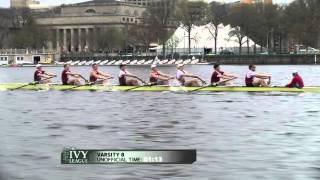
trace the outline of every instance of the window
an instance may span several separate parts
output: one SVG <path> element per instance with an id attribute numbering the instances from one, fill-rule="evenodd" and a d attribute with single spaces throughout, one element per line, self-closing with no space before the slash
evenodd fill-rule
<path id="1" fill-rule="evenodd" d="M 8 57 L 0 57 L 0 61 L 7 61 L 8 59 Z"/>
<path id="2" fill-rule="evenodd" d="M 24 57 L 17 57 L 17 59 L 16 57 L 17 61 L 23 61 L 24 59 Z"/>
<path id="3" fill-rule="evenodd" d="M 86 13 L 95 13 L 97 12 L 93 9 L 90 9 L 86 10 Z"/>

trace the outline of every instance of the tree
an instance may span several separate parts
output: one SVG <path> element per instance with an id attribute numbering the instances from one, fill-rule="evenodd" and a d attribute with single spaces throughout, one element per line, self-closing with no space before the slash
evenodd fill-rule
<path id="1" fill-rule="evenodd" d="M 180 41 L 180 40 L 177 36 L 173 36 L 167 41 L 166 45 L 167 43 L 167 45 L 171 50 L 171 57 L 173 60 L 174 56 L 174 50 L 178 45 Z"/>
<path id="2" fill-rule="evenodd" d="M 236 37 L 237 40 L 236 41 L 239 45 L 239 54 L 242 54 L 242 47 L 245 42 L 244 41 L 245 36 L 244 31 L 242 31 L 240 27 L 236 27 L 234 28 L 230 31 L 228 35 L 229 35 L 230 39 L 232 37 Z"/>
<path id="3" fill-rule="evenodd" d="M 47 43 L 50 39 L 50 35 L 46 29 L 46 28 L 40 26 L 35 23 L 33 16 L 27 16 L 29 17 L 20 21 L 20 25 L 15 24 L 19 26 L 17 27 L 13 30 L 13 35 L 11 41 L 11 46 L 17 48 L 23 48 L 40 49 L 47 46 Z M 21 18 L 16 18 L 19 19 Z"/>
<path id="4" fill-rule="evenodd" d="M 195 25 L 205 24 L 204 23 L 205 13 L 207 6 L 207 5 L 205 2 L 201 1 L 182 1 L 180 5 L 180 7 L 178 15 L 179 21 L 181 22 L 182 26 L 188 34 L 188 49 L 189 55 L 191 52 L 191 33 Z"/>
<path id="5" fill-rule="evenodd" d="M 261 46 L 266 45 L 269 51 L 274 50 L 275 45 L 275 34 L 280 32 L 280 20 L 281 8 L 277 5 L 269 4 L 257 3 L 253 5 L 247 4 L 240 4 L 233 7 L 230 9 L 227 19 L 227 23 L 234 27 L 240 27 L 241 34 L 244 34 L 255 42 L 259 42 Z M 249 39 L 247 39 L 247 47 L 249 53 Z"/>
<path id="6" fill-rule="evenodd" d="M 214 1 L 210 3 L 207 12 L 207 22 L 209 23 L 206 27 L 214 40 L 214 44 L 215 50 L 214 48 L 215 55 L 217 52 L 217 42 L 219 30 L 219 26 L 227 16 L 226 5 Z"/>
<path id="7" fill-rule="evenodd" d="M 285 10 L 285 13 L 284 17 L 286 21 L 287 30 L 290 38 L 294 39 L 299 45 L 302 44 L 308 47 L 309 46 L 314 47 L 319 46 L 320 28 L 320 2 L 317 0 L 296 0 L 289 5 Z"/>
<path id="8" fill-rule="evenodd" d="M 247 33 L 248 34 L 251 30 L 251 22 L 252 24 L 250 17 L 252 16 L 251 13 L 251 5 L 245 4 L 239 4 L 241 5 L 234 6 L 230 11 L 227 18 L 227 21 L 233 28 L 234 26 L 233 30 L 230 31 L 229 34 L 230 37 L 236 37 L 237 41 L 238 44 L 239 42 L 239 54 L 242 54 L 242 47 L 245 42 L 243 42 L 244 39 Z M 247 38 L 248 50 L 249 52 L 249 41 Z"/>
<path id="9" fill-rule="evenodd" d="M 8 35 L 10 30 L 11 24 L 11 16 L 12 11 L 9 9 L 0 9 L 0 48 L 4 47 L 7 44 L 5 43 L 9 40 L 6 38 Z"/>
<path id="10" fill-rule="evenodd" d="M 153 28 L 149 31 L 153 31 L 156 35 L 159 41 L 161 42 L 163 50 L 162 51 L 164 57 L 166 53 L 166 42 L 170 37 L 172 35 L 178 24 L 176 20 L 175 21 L 176 14 L 177 0 L 162 0 L 160 3 L 159 1 L 157 6 L 149 6 L 145 12 L 143 16 L 144 17 L 143 21 L 143 25 L 148 26 Z"/>
<path id="11" fill-rule="evenodd" d="M 263 20 L 264 26 L 266 31 L 265 32 L 267 41 L 266 44 L 268 51 L 274 51 L 274 42 L 275 34 L 277 31 L 278 26 L 279 24 L 280 10 L 278 5 L 268 4 L 264 5 L 263 4 L 263 9 L 262 14 L 264 21 Z"/>
<path id="12" fill-rule="evenodd" d="M 142 23 L 142 24 L 133 25 L 129 30 L 129 41 L 137 47 L 137 46 L 141 47 L 141 44 L 143 47 L 145 52 L 148 53 L 149 51 L 150 45 L 152 42 L 156 42 L 157 39 L 155 31 L 154 32 L 151 26 L 152 25 Z"/>
<path id="13" fill-rule="evenodd" d="M 98 40 L 98 45 L 101 49 L 103 51 L 109 53 L 118 52 L 122 50 L 124 48 L 125 44 L 125 37 L 124 37 L 122 32 L 121 29 L 116 28 L 114 27 L 110 27 L 112 28 L 107 28 L 102 30 L 100 33 L 100 37 Z"/>

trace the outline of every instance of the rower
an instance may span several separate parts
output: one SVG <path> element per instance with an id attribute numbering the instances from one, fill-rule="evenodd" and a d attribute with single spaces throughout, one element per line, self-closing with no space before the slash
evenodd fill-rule
<path id="1" fill-rule="evenodd" d="M 150 74 L 150 83 L 153 85 L 169 85 L 169 80 L 174 79 L 174 78 L 169 75 L 165 74 L 158 70 L 157 65 L 153 64 L 152 66 L 151 64 L 151 70 L 152 70 Z"/>
<path id="2" fill-rule="evenodd" d="M 221 70 L 221 68 L 219 64 L 215 64 L 214 67 L 214 71 L 211 77 L 211 85 L 216 85 L 225 86 L 230 85 L 232 80 L 236 79 L 237 77 L 229 73 L 227 73 Z"/>
<path id="3" fill-rule="evenodd" d="M 126 65 L 122 64 L 120 66 L 119 78 L 119 82 L 120 86 L 139 86 L 139 84 L 138 80 L 139 80 L 144 83 L 145 82 L 136 76 L 132 74 L 128 71 L 126 69 Z"/>
<path id="4" fill-rule="evenodd" d="M 56 77 L 58 77 L 54 74 L 46 72 L 42 69 L 42 65 L 41 64 L 37 64 L 36 66 L 36 70 L 34 74 L 34 81 L 40 84 L 47 84 L 52 83 L 52 80 L 49 79 Z"/>
<path id="5" fill-rule="evenodd" d="M 205 81 L 200 78 L 200 77 L 190 74 L 185 71 L 184 70 L 184 66 L 183 64 L 179 64 L 177 67 L 177 72 L 176 77 L 178 81 L 179 81 L 181 86 L 192 87 L 200 87 L 200 82 L 199 82 L 200 80 L 202 84 L 205 84 Z M 189 80 L 185 79 L 187 78 L 192 78 Z"/>
<path id="6" fill-rule="evenodd" d="M 94 63 L 92 66 L 92 69 L 90 73 L 90 82 L 94 84 L 107 84 L 108 80 L 108 79 L 112 79 L 113 77 L 110 75 L 106 73 L 104 73 L 98 70 L 99 67 L 98 64 Z"/>
<path id="7" fill-rule="evenodd" d="M 272 76 L 259 73 L 256 73 L 256 66 L 254 65 L 249 65 L 249 71 L 247 73 L 245 78 L 245 82 L 247 87 L 268 87 L 270 83 L 271 79 L 271 77 Z M 268 82 L 266 81 L 269 80 Z"/>
<path id="8" fill-rule="evenodd" d="M 75 85 L 77 86 L 81 84 L 80 79 L 81 78 L 85 80 L 86 81 L 84 77 L 81 75 L 76 73 L 72 73 L 70 69 L 70 65 L 68 64 L 64 64 L 64 69 L 61 76 L 62 84 L 65 85 Z M 72 77 L 74 78 L 71 78 Z"/>
<path id="9" fill-rule="evenodd" d="M 287 86 L 286 84 L 286 87 L 293 88 L 300 88 L 300 89 L 304 88 L 304 82 L 302 78 L 299 74 L 298 71 L 294 71 L 292 75 L 293 75 L 293 77 L 291 83 L 290 82 Z"/>

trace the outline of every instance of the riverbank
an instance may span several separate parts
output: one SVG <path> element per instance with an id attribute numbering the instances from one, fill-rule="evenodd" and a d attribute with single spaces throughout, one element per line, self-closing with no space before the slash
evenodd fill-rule
<path id="1" fill-rule="evenodd" d="M 308 65 L 320 63 L 319 59 L 320 55 L 314 56 L 316 55 L 244 55 L 240 56 L 210 56 L 205 57 L 205 61 L 211 64 L 220 63 L 218 64 L 238 65 L 256 64 L 263 65 Z"/>
<path id="2" fill-rule="evenodd" d="M 320 58 L 319 60 L 320 55 L 317 55 L 318 60 L 316 60 L 315 55 L 309 55 L 305 54 L 301 55 L 293 55 L 288 54 L 284 55 L 228 55 L 220 56 L 222 55 L 206 56 L 187 56 L 173 57 L 177 60 L 186 60 L 194 58 L 199 59 L 201 63 L 206 63 L 213 64 L 217 63 L 231 65 L 246 65 L 250 64 L 269 65 L 308 65 L 320 63 Z M 130 61 L 138 60 L 136 61 L 155 59 L 155 56 L 139 56 L 125 57 L 119 56 L 115 57 L 99 56 L 81 55 L 83 56 L 61 56 L 61 62 L 76 61 L 98 61 L 102 60 L 111 59 L 118 61 L 123 60 L 123 61 L 132 60 Z M 157 56 L 161 60 L 172 58 L 165 58 L 161 56 Z M 167 63 L 162 63 L 165 64 Z"/>

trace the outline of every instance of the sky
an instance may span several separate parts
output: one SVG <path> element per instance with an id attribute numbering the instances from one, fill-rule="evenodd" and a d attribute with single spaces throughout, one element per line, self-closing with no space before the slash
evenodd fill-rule
<path id="1" fill-rule="evenodd" d="M 48 5 L 56 5 L 63 4 L 74 3 L 86 1 L 90 1 L 88 0 L 40 0 L 41 3 Z M 0 0 L 0 7 L 9 7 L 10 5 L 10 0 Z M 274 0 L 275 3 L 288 3 L 292 1 L 293 0 Z M 233 2 L 238 0 L 218 0 L 216 1 Z M 206 1 L 210 1 L 212 0 L 208 0 Z"/>

